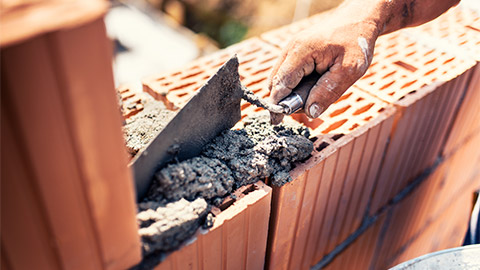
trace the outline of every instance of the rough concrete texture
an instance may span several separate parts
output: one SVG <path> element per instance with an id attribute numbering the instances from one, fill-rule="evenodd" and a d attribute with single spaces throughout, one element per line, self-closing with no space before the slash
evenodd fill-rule
<path id="1" fill-rule="evenodd" d="M 137 215 L 137 221 L 140 227 L 139 234 L 141 238 L 143 254 L 147 256 L 156 252 L 172 250 L 176 248 L 185 240 L 193 236 L 207 215 L 209 208 L 207 203 L 203 198 L 198 198 L 192 202 L 182 199 L 172 203 L 164 204 L 150 201 L 139 203 L 139 212 Z"/>
<path id="2" fill-rule="evenodd" d="M 203 157 L 196 157 L 179 163 L 169 165 L 164 169 L 156 173 L 153 183 L 147 195 L 148 200 L 161 201 L 174 201 L 183 198 L 190 200 L 194 200 L 197 198 L 203 198 L 208 201 L 219 197 L 223 197 L 227 195 L 232 191 L 234 183 L 234 179 L 231 172 L 227 166 L 223 164 L 220 160 Z"/>
<path id="3" fill-rule="evenodd" d="M 133 157 L 141 150 L 145 148 L 148 144 L 168 123 L 176 114 L 176 112 L 169 110 L 160 102 L 156 101 L 146 95 L 142 96 L 142 101 L 144 104 L 144 110 L 133 116 L 127 120 L 123 128 L 126 142 L 127 150 Z"/>
<path id="4" fill-rule="evenodd" d="M 238 130 L 227 130 L 213 140 L 210 144 L 206 145 L 203 152 L 199 157 L 168 166 L 157 173 L 152 189 L 148 197 L 155 200 L 184 197 L 191 199 L 203 195 L 208 200 L 225 195 L 233 189 L 270 177 L 272 184 L 279 186 L 292 180 L 288 173 L 292 168 L 294 162 L 306 159 L 313 150 L 313 144 L 309 139 L 309 129 L 295 122 L 291 123 L 286 123 L 276 126 L 271 126 L 268 114 L 259 114 L 245 120 L 245 128 Z M 230 185 L 232 176 L 235 182 Z M 216 179 L 220 179 L 220 183 Z"/>

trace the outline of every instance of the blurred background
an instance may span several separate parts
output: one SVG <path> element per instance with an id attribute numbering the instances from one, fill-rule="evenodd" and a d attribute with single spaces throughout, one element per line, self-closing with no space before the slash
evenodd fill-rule
<path id="1" fill-rule="evenodd" d="M 259 35 L 264 32 L 333 8 L 340 4 L 343 0 L 264 0 L 260 1 L 252 0 L 111 0 L 112 6 L 105 19 L 108 33 L 115 45 L 114 73 L 117 86 L 126 83 L 133 84 L 138 87 L 140 79 L 148 75 L 180 67 L 201 56 L 236 43 L 246 38 Z"/>

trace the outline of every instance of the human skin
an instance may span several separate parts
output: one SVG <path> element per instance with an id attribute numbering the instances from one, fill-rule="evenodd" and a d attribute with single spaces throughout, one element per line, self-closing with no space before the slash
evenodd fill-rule
<path id="1" fill-rule="evenodd" d="M 459 0 L 346 0 L 339 7 L 325 15 L 321 21 L 296 34 L 282 52 L 269 78 L 270 102 L 277 104 L 291 92 L 304 76 L 311 74 L 315 69 L 321 76 L 310 92 L 303 111 L 309 118 L 316 118 L 334 102 L 357 80 L 364 75 L 372 60 L 375 42 L 380 35 L 386 34 L 402 28 L 419 25 L 434 19 L 459 2 Z M 284 115 L 271 113 L 271 124 L 277 124 L 281 122 Z"/>

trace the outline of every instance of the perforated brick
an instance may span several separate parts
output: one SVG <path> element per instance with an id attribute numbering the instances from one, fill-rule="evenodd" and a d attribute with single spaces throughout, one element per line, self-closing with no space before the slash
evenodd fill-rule
<path id="1" fill-rule="evenodd" d="M 429 46 L 436 47 L 441 47 L 448 50 L 454 50 L 458 53 L 466 55 L 480 62 L 480 14 L 473 10 L 460 6 L 455 8 L 454 8 L 436 19 L 430 22 L 410 30 L 408 33 L 420 41 Z"/>
<path id="2" fill-rule="evenodd" d="M 418 93 L 417 96 L 425 90 L 422 88 L 436 82 L 444 82 L 452 80 L 474 66 L 475 62 L 472 60 L 440 49 L 430 48 L 407 36 L 403 31 L 399 31 L 383 36 L 378 39 L 375 47 L 375 51 L 372 63 L 366 73 L 355 85 L 373 95 L 377 96 L 383 100 L 390 103 L 395 103 L 403 99 L 410 94 Z"/>
<path id="3" fill-rule="evenodd" d="M 353 87 L 346 92 L 340 100 L 335 103 L 318 119 L 311 121 L 297 114 L 293 117 L 312 128 L 312 132 L 316 137 L 315 150 L 310 159 L 299 165 L 290 173 L 295 180 L 281 187 L 274 187 L 271 222 L 269 236 L 268 269 L 307 269 L 318 261 L 349 235 L 358 228 L 365 213 L 368 199 L 373 187 L 374 182 L 393 122 L 394 109 L 384 102 Z"/>
<path id="4" fill-rule="evenodd" d="M 257 182 L 249 187 L 244 188 L 236 193 L 237 199 L 230 203 L 225 203 L 225 209 L 214 209 L 216 216 L 213 227 L 202 233 L 198 233 L 192 243 L 187 243 L 178 250 L 171 253 L 155 269 L 175 270 L 186 269 L 263 269 L 265 255 L 271 198 L 271 188 L 267 186 L 262 182 Z"/>
<path id="5" fill-rule="evenodd" d="M 143 110 L 144 107 L 142 101 L 142 97 L 137 92 L 133 91 L 131 87 L 127 86 L 122 86 L 116 89 L 119 96 L 121 104 L 121 109 L 122 115 L 124 119 L 125 120 L 138 113 Z"/>
<path id="6" fill-rule="evenodd" d="M 181 108 L 204 83 L 229 59 L 236 54 L 239 60 L 239 72 L 241 82 L 250 90 L 262 97 L 268 96 L 269 92 L 266 87 L 267 79 L 279 53 L 278 49 L 256 38 L 254 38 L 239 43 L 213 54 L 199 59 L 184 67 L 170 72 L 152 76 L 143 80 L 143 90 L 151 95 L 156 99 L 163 101 L 168 109 L 176 109 Z M 252 105 L 242 101 L 242 117 L 245 117 L 246 113 L 253 111 L 259 111 L 262 109 L 254 108 L 248 108 Z"/>

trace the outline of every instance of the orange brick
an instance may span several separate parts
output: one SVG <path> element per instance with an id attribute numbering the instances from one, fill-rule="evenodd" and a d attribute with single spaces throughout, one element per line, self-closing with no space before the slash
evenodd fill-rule
<path id="1" fill-rule="evenodd" d="M 30 221 L 34 221 L 38 215 L 34 211 L 43 218 L 36 233 L 47 233 L 37 237 L 49 239 L 48 246 L 35 245 L 31 250 L 47 256 L 40 261 L 37 255 L 21 252 L 10 258 L 13 266 L 22 258 L 25 263 L 39 264 L 37 268 L 50 258 L 50 253 L 54 253 L 56 265 L 61 268 L 84 269 L 99 269 L 128 268 L 140 260 L 140 245 L 135 218 L 135 203 L 133 184 L 122 145 L 124 145 L 121 129 L 121 117 L 118 112 L 118 105 L 111 68 L 111 48 L 106 35 L 102 17 L 88 24 L 50 33 L 19 44 L 2 49 L 2 66 L 9 67 L 2 70 L 2 105 L 7 107 L 5 114 L 16 137 L 10 137 L 11 143 L 21 147 L 20 157 L 26 164 L 28 173 L 13 179 L 11 175 L 1 181 L 15 182 L 33 191 L 25 201 L 35 204 L 34 208 L 21 210 L 24 215 L 34 215 Z M 16 225 L 3 234 L 16 235 L 15 230 L 22 229 Z M 9 199 L 9 204 L 13 211 L 17 204 Z M 30 246 L 29 241 L 15 244 Z M 43 224 L 47 224 L 48 231 L 42 231 Z M 13 250 L 7 252 L 13 256 Z"/>
<path id="2" fill-rule="evenodd" d="M 313 122 L 298 116 L 293 117 L 313 128 L 312 133 L 317 135 L 316 149 L 311 158 L 290 172 L 295 181 L 274 189 L 271 224 L 269 240 L 268 269 L 306 269 L 317 262 L 358 227 L 366 211 L 368 196 L 372 190 L 375 178 L 393 121 L 394 111 L 381 101 L 352 88 L 338 101 L 329 108 L 317 121 Z"/>
<path id="3" fill-rule="evenodd" d="M 374 255 L 377 245 L 378 238 L 380 237 L 381 230 L 385 223 L 386 217 L 384 213 L 365 231 L 361 235 L 344 250 L 340 254 L 334 258 L 332 262 L 326 265 L 325 269 L 331 270 L 340 269 L 369 269 L 372 259 L 374 259 Z"/>
<path id="4" fill-rule="evenodd" d="M 236 54 L 239 59 L 239 71 L 241 82 L 248 88 L 256 93 L 263 92 L 262 96 L 265 96 L 266 86 L 267 79 L 279 53 L 278 49 L 256 38 L 252 38 L 236 44 L 211 55 L 203 57 L 194 61 L 183 68 L 164 73 L 151 76 L 143 80 L 143 90 L 148 93 L 158 100 L 162 100 L 169 109 L 176 109 L 182 107 L 203 84 L 217 71 L 219 67 L 231 57 Z"/>
<path id="5" fill-rule="evenodd" d="M 197 233 L 196 239 L 168 255 L 166 259 L 155 268 L 157 269 L 167 270 L 194 269 L 263 269 L 265 261 L 265 255 L 267 239 L 268 225 L 272 195 L 271 188 L 267 186 L 262 182 L 257 182 L 254 186 L 254 190 L 241 197 L 230 206 L 218 214 L 214 222 L 214 226 L 204 233 Z"/>

